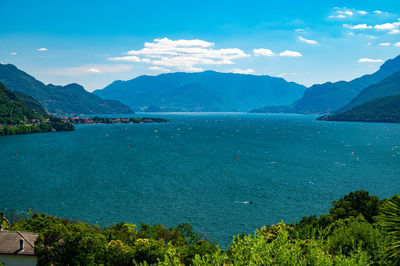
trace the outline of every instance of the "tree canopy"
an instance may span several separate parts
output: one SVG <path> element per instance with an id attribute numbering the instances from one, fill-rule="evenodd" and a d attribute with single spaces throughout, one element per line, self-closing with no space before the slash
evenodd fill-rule
<path id="1" fill-rule="evenodd" d="M 395 265 L 399 262 L 400 196 L 396 195 L 392 199 L 382 201 L 365 191 L 355 191 L 333 202 L 328 214 L 305 217 L 298 223 L 269 225 L 262 227 L 253 234 L 248 235 L 242 234 L 234 237 L 227 250 L 223 250 L 216 244 L 196 233 L 190 224 L 181 224 L 175 227 L 142 224 L 138 226 L 134 224 L 122 222 L 104 228 L 86 223 L 36 213 L 14 223 L 11 229 L 17 231 L 27 231 L 41 234 L 35 243 L 35 251 L 38 257 L 38 265 L 372 265 Z"/>

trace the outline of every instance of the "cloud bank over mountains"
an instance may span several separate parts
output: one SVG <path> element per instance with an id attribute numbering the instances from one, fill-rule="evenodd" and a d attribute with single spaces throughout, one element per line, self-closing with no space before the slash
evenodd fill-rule
<path id="1" fill-rule="evenodd" d="M 131 50 L 127 52 L 122 56 L 114 57 L 109 57 L 108 60 L 115 61 L 119 61 L 137 63 L 146 63 L 151 65 L 150 70 L 158 70 L 166 72 L 171 71 L 170 67 L 179 71 L 195 72 L 204 70 L 202 66 L 210 66 L 233 65 L 235 60 L 243 58 L 250 57 L 251 55 L 238 48 L 222 48 L 218 49 L 214 48 L 215 43 L 197 39 L 187 40 L 183 39 L 179 40 L 173 40 L 166 37 L 155 39 L 151 42 L 144 42 L 144 48 L 137 50 Z M 286 50 L 280 53 L 276 54 L 269 49 L 262 48 L 252 50 L 255 56 L 269 56 L 298 57 L 303 55 L 299 52 Z M 255 72 L 252 70 L 246 69 L 246 73 Z"/>
<path id="2" fill-rule="evenodd" d="M 189 40 L 172 40 L 165 37 L 161 39 L 154 39 L 153 42 L 145 42 L 143 48 L 139 50 L 133 50 L 126 52 L 124 56 L 118 57 L 110 57 L 109 60 L 116 61 L 120 61 L 140 63 L 146 63 L 155 66 L 159 67 L 158 70 L 162 67 L 172 67 L 182 71 L 194 72 L 204 70 L 197 65 L 227 65 L 234 64 L 233 60 L 251 56 L 240 49 L 236 48 L 229 48 L 217 49 L 213 48 L 215 43 L 197 39 Z"/>

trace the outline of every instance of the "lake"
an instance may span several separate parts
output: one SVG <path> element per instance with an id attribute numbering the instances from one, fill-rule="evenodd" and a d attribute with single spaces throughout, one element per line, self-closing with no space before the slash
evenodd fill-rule
<path id="1" fill-rule="evenodd" d="M 32 210 L 62 217 L 74 218 L 103 226 L 122 221 L 134 223 L 164 224 L 168 226 L 174 226 L 180 223 L 192 223 L 196 229 L 226 248 L 234 235 L 253 232 L 264 225 L 277 223 L 281 221 L 292 222 L 300 220 L 302 216 L 326 214 L 331 202 L 352 191 L 364 189 L 380 197 L 388 197 L 400 192 L 400 124 L 331 122 L 315 121 L 316 116 L 273 114 L 218 113 L 168 113 L 164 114 L 140 114 L 134 115 L 168 118 L 171 123 L 95 125 L 77 125 L 75 131 L 0 137 L 0 171 L 1 185 L 0 209 L 7 212 Z M 254 204 L 244 204 L 250 200 Z"/>

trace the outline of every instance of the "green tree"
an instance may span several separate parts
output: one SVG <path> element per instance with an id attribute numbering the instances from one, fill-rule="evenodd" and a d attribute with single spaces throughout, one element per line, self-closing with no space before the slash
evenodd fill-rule
<path id="1" fill-rule="evenodd" d="M 112 230 L 104 230 L 107 231 L 105 232 L 110 231 L 112 235 L 110 240 L 112 239 L 117 240 L 115 239 L 121 240 L 125 243 L 126 243 L 130 245 L 134 245 L 135 242 L 138 237 L 138 233 L 136 230 L 137 226 L 134 224 L 125 223 L 121 222 L 123 223 L 118 223 L 114 225 L 111 229 Z"/>
<path id="2" fill-rule="evenodd" d="M 35 252 L 38 257 L 38 265 L 97 265 L 102 263 L 106 249 L 106 239 L 104 235 L 99 232 L 99 228 L 91 227 L 87 224 L 83 223 L 62 225 L 64 224 L 53 224 L 39 236 L 35 243 Z"/>
<path id="3" fill-rule="evenodd" d="M 361 191 L 352 192 L 337 201 L 332 201 L 332 208 L 330 209 L 330 213 L 335 221 L 337 219 L 342 219 L 350 217 L 356 217 L 361 213 L 368 222 L 373 223 L 375 218 L 378 214 L 380 202 L 377 196 L 369 196 L 369 192 L 363 190 L 359 190 Z"/>
<path id="4" fill-rule="evenodd" d="M 103 259 L 106 265 L 124 266 L 133 265 L 134 254 L 133 249 L 132 247 L 126 244 L 120 240 L 111 240 L 108 244 Z"/>
<path id="5" fill-rule="evenodd" d="M 374 262 L 379 262 L 383 256 L 385 243 L 384 236 L 376 226 L 366 222 L 362 216 L 355 218 L 351 217 L 344 220 L 340 220 L 331 225 L 326 231 L 330 231 L 329 236 L 327 240 L 330 252 L 335 255 L 342 254 L 349 256 L 360 248 L 368 254 Z"/>
<path id="6" fill-rule="evenodd" d="M 400 263 L 400 196 L 396 193 L 391 199 L 384 201 L 381 208 L 379 218 L 378 216 L 379 221 L 379 225 L 383 227 L 388 233 L 389 243 L 386 250 L 388 258 L 392 259 L 396 264 Z"/>
<path id="7" fill-rule="evenodd" d="M 166 250 L 167 250 L 166 246 L 162 240 L 146 239 L 139 238 L 136 241 L 133 248 L 134 260 L 135 263 L 141 263 L 146 262 L 150 264 L 154 264 L 163 259 L 166 254 Z"/>

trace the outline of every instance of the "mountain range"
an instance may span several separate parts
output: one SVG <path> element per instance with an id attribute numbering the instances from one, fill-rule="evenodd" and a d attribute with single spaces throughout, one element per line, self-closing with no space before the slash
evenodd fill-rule
<path id="1" fill-rule="evenodd" d="M 275 112 L 313 114 L 326 114 L 331 117 L 340 117 L 331 115 L 349 111 L 356 107 L 372 101 L 380 107 L 374 110 L 384 110 L 383 103 L 392 104 L 387 100 L 380 102 L 374 100 L 393 95 L 400 95 L 400 56 L 393 59 L 388 60 L 374 73 L 349 81 L 330 82 L 314 85 L 308 88 L 293 82 L 288 82 L 281 78 L 243 74 L 223 73 L 209 71 L 194 73 L 172 73 L 155 76 L 142 76 L 126 81 L 115 81 L 103 89 L 92 93 L 88 92 L 81 86 L 75 83 L 64 86 L 46 85 L 14 66 L 0 64 L 0 80 L 31 108 L 37 113 L 71 114 L 131 113 L 133 109 L 150 112 L 181 111 L 248 111 L 256 106 L 273 105 L 253 110 L 250 112 Z M 367 107 L 373 106 L 368 105 L 356 110 L 358 114 Z M 292 105 L 281 105 L 292 102 Z M 346 113 L 347 120 L 351 116 Z"/>
<path id="2" fill-rule="evenodd" d="M 400 95 L 400 71 L 398 71 L 389 76 L 382 81 L 368 87 L 363 90 L 345 106 L 341 108 L 338 112 L 344 112 L 349 110 L 356 106 L 384 97 L 394 95 Z"/>
<path id="3" fill-rule="evenodd" d="M 393 95 L 373 100 L 354 107 L 347 111 L 341 113 L 335 114 L 331 116 L 318 118 L 320 120 L 335 121 L 349 121 L 372 122 L 387 122 L 400 123 L 400 95 Z"/>
<path id="4" fill-rule="evenodd" d="M 35 78 L 11 64 L 0 64 L 0 82 L 12 91 L 23 93 L 32 97 L 41 103 L 47 111 L 52 114 L 75 115 L 82 114 L 118 114 L 133 113 L 133 111 L 127 106 L 115 100 L 103 100 L 98 96 L 87 91 L 80 85 L 76 84 L 70 84 L 65 86 L 47 85 L 35 79 Z"/>
<path id="5" fill-rule="evenodd" d="M 344 81 L 334 82 L 335 83 L 330 82 L 314 85 L 306 89 L 302 98 L 287 106 L 268 106 L 250 111 L 263 113 L 268 112 L 274 113 L 278 112 L 283 113 L 318 114 L 331 114 L 336 112 L 349 103 L 349 108 L 360 102 L 348 103 L 351 101 L 361 92 L 366 88 L 383 80 L 392 74 L 400 70 L 400 56 L 396 57 L 396 58 L 388 60 L 381 66 L 379 70 L 372 74 L 365 75 L 348 82 Z"/>
<path id="6" fill-rule="evenodd" d="M 244 74 L 223 73 L 212 71 L 206 71 L 195 73 L 173 73 L 163 74 L 156 76 L 140 76 L 131 80 L 125 81 L 115 81 L 103 89 L 94 91 L 95 94 L 105 99 L 109 99 L 118 100 L 136 110 L 179 111 L 242 111 L 246 112 L 254 108 L 269 105 L 281 105 L 288 104 L 300 98 L 306 88 L 302 85 L 292 82 L 288 82 L 281 78 L 266 76 L 260 76 Z"/>
<path id="7" fill-rule="evenodd" d="M 381 81 L 364 89 L 349 103 L 340 109 L 337 113 L 330 116 L 324 116 L 319 118 L 320 120 L 335 121 L 354 121 L 377 122 L 400 122 L 400 71 L 398 71 Z"/>

